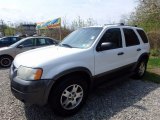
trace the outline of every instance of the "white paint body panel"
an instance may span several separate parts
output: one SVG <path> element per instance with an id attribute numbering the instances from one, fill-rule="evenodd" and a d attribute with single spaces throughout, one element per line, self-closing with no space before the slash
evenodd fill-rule
<path id="1" fill-rule="evenodd" d="M 14 64 L 17 68 L 22 65 L 23 66 L 34 68 L 42 68 L 43 72 L 42 79 L 51 79 L 58 74 L 66 70 L 77 67 L 84 67 L 88 69 L 92 74 L 92 76 L 100 74 L 104 72 L 108 71 L 127 65 L 131 63 L 137 62 L 138 59 L 142 53 L 149 53 L 149 46 L 148 42 L 147 44 L 142 43 L 142 40 L 140 41 L 141 43 L 140 45 L 130 47 L 126 47 L 125 44 L 124 33 L 123 35 L 122 29 L 126 26 L 106 26 L 108 27 L 104 27 L 102 31 L 90 48 L 86 49 L 71 48 L 56 46 L 51 46 L 37 49 L 22 53 L 15 57 Z M 105 51 L 99 52 L 96 51 L 96 47 L 100 39 L 103 35 L 105 31 L 110 28 L 120 28 L 122 33 L 122 40 L 123 48 L 114 49 Z M 117 54 L 120 52 L 124 52 L 124 55 L 118 56 Z M 137 48 L 141 48 L 141 51 L 137 52 Z"/>
<path id="2" fill-rule="evenodd" d="M 65 71 L 65 70 L 77 67 L 83 67 L 88 68 L 91 72 L 93 76 L 94 74 L 94 55 L 92 50 L 79 49 L 75 48 L 70 48 L 54 46 L 49 46 L 51 47 L 46 47 L 22 53 L 17 56 L 14 61 L 14 65 L 18 68 L 21 65 L 28 67 L 37 68 L 42 68 L 43 70 L 43 74 L 42 79 L 50 79 L 52 78 L 59 73 Z"/>

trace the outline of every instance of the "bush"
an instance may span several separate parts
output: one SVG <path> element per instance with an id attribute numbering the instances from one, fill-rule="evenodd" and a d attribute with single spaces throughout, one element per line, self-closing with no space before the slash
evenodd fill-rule
<path id="1" fill-rule="evenodd" d="M 160 50 L 156 49 L 152 49 L 151 52 L 151 56 L 156 57 L 160 57 Z"/>
<path id="2" fill-rule="evenodd" d="M 148 32 L 147 35 L 149 39 L 151 47 L 151 49 L 152 49 L 156 50 L 152 52 L 157 53 L 160 49 L 160 31 L 150 31 L 152 32 Z"/>

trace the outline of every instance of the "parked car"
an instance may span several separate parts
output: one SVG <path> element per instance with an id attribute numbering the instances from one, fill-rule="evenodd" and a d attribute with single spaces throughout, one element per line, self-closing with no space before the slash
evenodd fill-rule
<path id="1" fill-rule="evenodd" d="M 9 46 L 15 43 L 21 39 L 18 37 L 2 37 L 4 38 L 0 38 L 0 48 L 3 47 Z"/>
<path id="2" fill-rule="evenodd" d="M 129 26 L 121 25 L 110 25 L 102 27 L 89 27 L 80 29 L 73 32 L 60 43 L 59 46 L 47 47 L 40 49 L 30 51 L 17 55 L 11 67 L 10 73 L 11 85 L 11 89 L 14 96 L 25 103 L 33 104 L 44 105 L 49 102 L 55 114 L 63 116 L 73 115 L 80 109 L 86 100 L 89 92 L 94 86 L 104 82 L 104 80 L 108 84 L 115 82 L 115 81 L 124 79 L 124 77 L 128 77 L 132 76 L 138 78 L 142 78 L 145 73 L 149 56 L 149 52 L 150 46 L 147 38 L 145 32 L 141 28 Z"/>
<path id="3" fill-rule="evenodd" d="M 51 45 L 59 44 L 58 43 L 58 41 L 48 37 L 27 37 L 29 38 L 25 38 L 17 42 L 16 43 L 11 45 L 12 46 L 0 48 L 0 67 L 9 67 L 11 64 L 15 56 L 20 53 L 33 49 L 46 46 Z"/>

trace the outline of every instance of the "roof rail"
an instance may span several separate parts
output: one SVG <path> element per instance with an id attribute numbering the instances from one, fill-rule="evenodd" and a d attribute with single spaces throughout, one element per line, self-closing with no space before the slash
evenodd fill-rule
<path id="1" fill-rule="evenodd" d="M 124 23 L 115 23 L 111 24 L 104 24 L 104 26 L 109 25 L 124 25 Z"/>
<path id="2" fill-rule="evenodd" d="M 110 25 L 114 25 L 127 26 L 138 27 L 137 25 L 126 25 L 123 23 L 117 23 L 113 24 L 104 24 L 104 26 Z"/>

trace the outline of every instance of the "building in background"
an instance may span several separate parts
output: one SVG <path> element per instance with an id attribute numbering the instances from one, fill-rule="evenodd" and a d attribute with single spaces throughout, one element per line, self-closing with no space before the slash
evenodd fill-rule
<path id="1" fill-rule="evenodd" d="M 20 24 L 22 25 L 18 26 L 18 28 L 16 32 L 16 34 L 30 36 L 34 36 L 32 35 L 36 34 L 36 24 Z"/>

